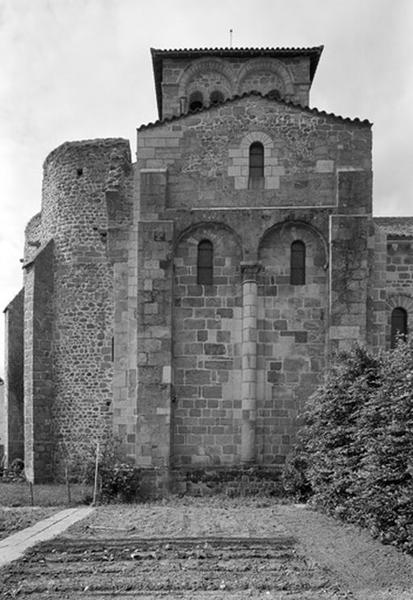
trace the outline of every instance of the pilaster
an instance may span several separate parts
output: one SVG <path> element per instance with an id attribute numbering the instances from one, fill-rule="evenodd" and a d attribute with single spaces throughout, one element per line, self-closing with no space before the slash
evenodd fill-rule
<path id="1" fill-rule="evenodd" d="M 242 407 L 241 450 L 241 462 L 246 463 L 254 462 L 256 454 L 256 415 L 257 361 L 257 275 L 261 268 L 258 263 L 250 262 L 241 263 L 242 287 Z"/>

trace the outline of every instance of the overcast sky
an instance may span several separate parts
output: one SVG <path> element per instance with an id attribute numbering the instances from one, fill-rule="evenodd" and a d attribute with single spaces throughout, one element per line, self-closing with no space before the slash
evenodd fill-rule
<path id="1" fill-rule="evenodd" d="M 135 152 L 135 127 L 157 118 L 150 52 L 150 47 L 169 48 L 225 47 L 229 45 L 229 28 L 233 29 L 233 47 L 292 47 L 325 46 L 313 84 L 310 105 L 343 116 L 366 118 L 373 122 L 374 204 L 376 215 L 413 215 L 413 82 L 411 61 L 413 57 L 413 0 L 41 0 L 0 0 L 0 157 L 2 218 L 0 234 L 1 268 L 0 305 L 3 309 L 19 290 L 22 282 L 21 263 L 25 223 L 40 209 L 42 162 L 49 152 L 64 141 L 102 137 L 126 137 Z M 1 321 L 0 338 L 0 373 L 3 373 L 3 325 Z"/>

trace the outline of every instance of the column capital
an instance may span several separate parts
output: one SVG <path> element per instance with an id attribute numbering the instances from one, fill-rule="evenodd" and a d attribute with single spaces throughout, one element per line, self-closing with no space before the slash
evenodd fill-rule
<path id="1" fill-rule="evenodd" d="M 240 263 L 241 269 L 241 275 L 243 283 L 250 282 L 256 282 L 257 277 L 258 273 L 263 269 L 261 263 L 252 261 L 244 261 Z"/>

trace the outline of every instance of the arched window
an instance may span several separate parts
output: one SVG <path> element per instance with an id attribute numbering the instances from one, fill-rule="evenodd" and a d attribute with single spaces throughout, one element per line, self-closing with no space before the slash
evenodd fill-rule
<path id="1" fill-rule="evenodd" d="M 291 245 L 290 268 L 290 283 L 293 285 L 305 285 L 305 271 L 306 251 L 305 244 L 301 241 L 294 241 Z"/>
<path id="2" fill-rule="evenodd" d="M 269 90 L 268 94 L 267 94 L 270 99 L 280 100 L 281 99 L 281 95 L 279 91 L 276 89 L 274 89 L 270 91 Z"/>
<path id="3" fill-rule="evenodd" d="M 203 107 L 203 100 L 202 93 L 198 91 L 195 91 L 197 92 L 193 92 L 190 96 L 189 103 L 189 110 L 191 111 L 199 109 Z"/>
<path id="4" fill-rule="evenodd" d="M 221 91 L 213 91 L 210 96 L 210 104 L 212 105 L 221 103 L 224 101 L 224 97 Z"/>
<path id="5" fill-rule="evenodd" d="M 213 281 L 213 244 L 208 240 L 201 240 L 198 245 L 197 275 L 197 280 L 198 284 L 205 285 L 212 285 Z"/>
<path id="6" fill-rule="evenodd" d="M 400 307 L 396 307 L 391 314 L 391 349 L 396 347 L 399 336 L 406 336 L 408 332 L 407 325 L 408 321 L 407 314 L 406 310 Z"/>
<path id="7" fill-rule="evenodd" d="M 264 148 L 261 142 L 255 142 L 250 145 L 249 152 L 249 187 L 256 188 L 261 187 L 264 180 Z"/>

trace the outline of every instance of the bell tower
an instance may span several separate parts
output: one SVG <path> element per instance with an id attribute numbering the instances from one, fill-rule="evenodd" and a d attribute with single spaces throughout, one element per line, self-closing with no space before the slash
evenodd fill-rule
<path id="1" fill-rule="evenodd" d="M 159 117 L 161 119 L 179 115 L 194 110 L 220 103 L 232 97 L 254 92 L 306 106 L 309 102 L 309 92 L 323 47 L 310 48 L 236 49 L 163 50 L 151 49 L 153 65 Z"/>

